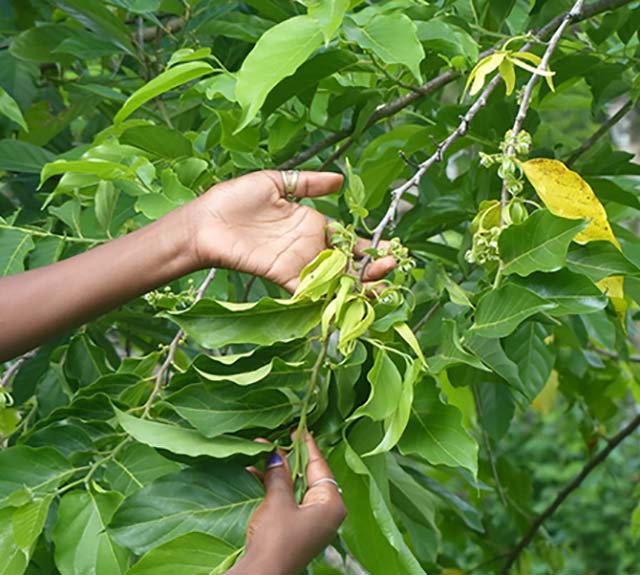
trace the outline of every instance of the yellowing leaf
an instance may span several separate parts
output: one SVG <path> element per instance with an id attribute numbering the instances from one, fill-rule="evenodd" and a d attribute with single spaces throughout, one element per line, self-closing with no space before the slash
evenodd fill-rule
<path id="1" fill-rule="evenodd" d="M 610 241 L 619 248 L 619 244 L 614 236 L 604 208 L 587 182 L 578 174 L 570 170 L 561 161 L 546 159 L 533 159 L 521 164 L 525 174 L 548 209 L 555 215 L 572 219 L 588 219 L 591 223 L 574 237 L 576 242 L 583 243 L 596 240 L 605 240 Z"/>
<path id="2" fill-rule="evenodd" d="M 512 62 L 508 59 L 504 59 L 501 63 L 499 67 L 499 71 L 506 85 L 506 95 L 509 96 L 513 93 L 516 83 L 516 79 L 515 70 Z"/>
<path id="3" fill-rule="evenodd" d="M 551 411 L 555 402 L 559 385 L 558 376 L 558 371 L 553 370 L 545 386 L 531 404 L 533 408 L 544 415 L 548 415 Z"/>
<path id="4" fill-rule="evenodd" d="M 620 245 L 613 233 L 605 209 L 587 182 L 578 174 L 568 168 L 560 161 L 547 159 L 533 159 L 521 164 L 525 174 L 548 209 L 554 214 L 565 218 L 590 220 L 589 225 L 575 236 L 574 241 L 582 243 L 598 240 L 610 241 L 620 250 Z M 626 311 L 626 305 L 624 301 L 623 278 L 617 276 L 604 279 L 597 284 L 601 290 L 607 292 L 622 320 Z"/>

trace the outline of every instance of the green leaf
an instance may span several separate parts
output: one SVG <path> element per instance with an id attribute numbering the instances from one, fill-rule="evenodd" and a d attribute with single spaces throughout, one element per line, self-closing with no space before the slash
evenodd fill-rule
<path id="1" fill-rule="evenodd" d="M 397 553 L 400 570 L 394 572 L 409 575 L 427 575 L 405 541 L 403 535 L 398 528 L 384 495 L 388 487 L 388 480 L 384 476 L 384 484 L 379 478 L 371 472 L 369 468 L 351 446 L 345 441 L 346 448 L 345 453 L 345 459 L 350 469 L 355 473 L 362 476 L 368 481 L 369 503 L 374 518 L 380 529 Z M 381 573 L 377 568 L 372 572 Z"/>
<path id="2" fill-rule="evenodd" d="M 210 65 L 204 62 L 190 62 L 183 64 L 177 65 L 161 73 L 131 95 L 123 105 L 114 118 L 114 124 L 120 124 L 125 120 L 134 112 L 150 100 L 160 95 L 186 83 L 201 77 L 214 71 Z"/>
<path id="3" fill-rule="evenodd" d="M 189 157 L 193 155 L 193 147 L 190 141 L 179 131 L 162 126 L 149 126 L 139 126 L 128 129 L 120 136 L 119 140 L 122 144 L 136 147 L 153 154 L 171 160 L 184 157 Z"/>
<path id="4" fill-rule="evenodd" d="M 503 349 L 500 340 L 481 337 L 472 332 L 468 332 L 465 336 L 464 345 L 495 373 L 516 389 L 521 390 L 523 385 L 520 376 L 518 367 L 508 356 Z"/>
<path id="5" fill-rule="evenodd" d="M 521 224 L 511 225 L 500 234 L 499 243 L 500 255 L 504 263 L 503 274 L 509 274 L 513 273 L 523 276 L 527 276 L 536 271 L 556 271 L 564 266 L 568 247 L 575 235 L 587 227 L 588 222 L 583 220 L 572 220 L 555 216 L 545 209 L 536 211 Z"/>
<path id="6" fill-rule="evenodd" d="M 113 460 L 109 461 L 105 467 L 105 478 L 112 489 L 127 496 L 144 487 L 162 476 L 179 471 L 181 467 L 178 463 L 169 460 L 163 457 L 153 448 L 139 443 L 130 443 L 121 450 Z"/>
<path id="7" fill-rule="evenodd" d="M 120 19 L 116 16 L 100 2 L 88 2 L 85 0 L 52 0 L 54 4 L 71 16 L 87 28 L 96 34 L 100 38 L 106 39 L 130 54 L 134 52 L 133 48 L 127 28 Z"/>
<path id="8" fill-rule="evenodd" d="M 368 417 L 374 421 L 380 421 L 392 416 L 396 410 L 402 394 L 403 379 L 398 369 L 384 348 L 377 348 L 374 354 L 374 364 L 366 377 L 372 386 L 368 400 L 354 412 L 350 419 L 355 419 L 364 416 Z"/>
<path id="9" fill-rule="evenodd" d="M 406 430 L 399 443 L 399 450 L 406 455 L 414 454 L 420 456 L 433 465 L 446 465 L 452 467 L 462 467 L 469 470 L 475 477 L 477 470 L 478 445 L 463 427 L 461 414 L 457 408 L 442 403 L 439 397 L 439 392 L 433 380 L 423 380 L 414 390 L 415 394 L 411 416 Z"/>
<path id="10" fill-rule="evenodd" d="M 593 313 L 605 308 L 609 300 L 592 281 L 583 275 L 577 274 L 565 269 L 552 274 L 538 273 L 533 274 L 525 280 L 518 280 L 519 283 L 548 301 L 555 303 L 558 307 L 549 311 L 549 315 L 558 316 L 572 314 L 584 314 Z"/>
<path id="11" fill-rule="evenodd" d="M 529 402 L 533 401 L 549 379 L 555 360 L 555 354 L 552 348 L 545 343 L 548 333 L 543 326 L 535 322 L 527 322 L 519 327 L 514 333 L 505 340 L 505 350 L 508 355 L 518 366 L 523 387 L 522 391 Z"/>
<path id="12" fill-rule="evenodd" d="M 97 220 L 104 232 L 109 232 L 114 215 L 119 195 L 119 190 L 115 188 L 112 182 L 107 181 L 103 181 L 98 184 L 95 196 L 95 204 L 94 208 Z"/>
<path id="13" fill-rule="evenodd" d="M 270 28 L 259 40 L 245 59 L 237 75 L 236 98 L 243 111 L 243 118 L 237 129 L 239 131 L 246 127 L 256 116 L 270 91 L 282 80 L 296 71 L 322 43 L 322 33 L 318 26 L 318 22 L 313 18 L 303 15 L 288 19 Z"/>
<path id="14" fill-rule="evenodd" d="M 140 555 L 178 536 L 192 532 L 206 533 L 220 538 L 233 547 L 243 546 L 246 527 L 249 517 L 264 496 L 263 488 L 253 475 L 240 466 L 217 462 L 209 466 L 199 465 L 159 479 L 126 499 L 117 512 L 110 525 L 110 530 L 116 541 L 132 550 L 135 554 Z"/>
<path id="15" fill-rule="evenodd" d="M 459 338 L 455 321 L 451 320 L 445 320 L 442 322 L 441 335 L 441 346 L 440 353 L 434 357 L 428 359 L 431 374 L 437 374 L 448 367 L 462 364 L 466 364 L 479 370 L 484 371 L 489 371 L 487 367 L 475 356 L 464 350 Z"/>
<path id="16" fill-rule="evenodd" d="M 129 560 L 129 552 L 121 546 L 114 542 L 106 528 L 123 498 L 121 494 L 112 492 L 73 491 L 62 496 L 58 510 L 56 527 L 53 532 L 53 541 L 55 545 L 55 561 L 61 575 L 83 575 L 89 573 L 97 575 L 121 575 L 126 570 Z"/>
<path id="17" fill-rule="evenodd" d="M 32 491 L 34 496 L 53 493 L 60 484 L 74 473 L 74 469 L 60 453 L 51 447 L 39 448 L 33 448 L 25 446 L 14 446 L 0 451 L 0 470 L 0 507 L 6 505 L 9 497 L 13 492 L 26 488 Z"/>
<path id="18" fill-rule="evenodd" d="M 15 230 L 10 228 L 4 229 L 0 227 L 0 277 L 11 275 L 24 271 L 24 260 L 28 253 L 34 249 L 35 245 L 30 235 L 18 230 Z"/>
<path id="19" fill-rule="evenodd" d="M 219 459 L 224 459 L 236 455 L 254 456 L 274 449 L 270 444 L 257 443 L 243 438 L 231 436 L 219 436 L 214 439 L 207 439 L 195 430 L 185 428 L 174 425 L 139 419 L 114 408 L 118 422 L 128 434 L 141 443 L 177 454 L 192 457 L 207 456 Z"/>
<path id="20" fill-rule="evenodd" d="M 489 436 L 496 441 L 504 437 L 508 430 L 515 411 L 515 403 L 512 394 L 506 386 L 492 381 L 481 381 L 476 384 L 477 396 L 477 407 L 480 423 Z"/>
<path id="21" fill-rule="evenodd" d="M 241 549 L 231 545 L 227 542 L 211 535 L 196 532 L 186 534 L 171 540 L 153 549 L 143 556 L 132 568 L 127 571 L 126 575 L 174 575 L 178 573 L 182 575 L 211 575 L 218 572 L 218 569 L 227 567 L 227 563 L 239 554 Z"/>
<path id="22" fill-rule="evenodd" d="M 411 412 L 414 394 L 414 387 L 420 378 L 422 371 L 420 364 L 411 360 L 408 364 L 403 378 L 401 392 L 395 411 L 390 416 L 385 419 L 383 424 L 385 433 L 379 444 L 371 451 L 362 456 L 366 457 L 388 452 L 398 443 L 407 426 Z"/>
<path id="23" fill-rule="evenodd" d="M 567 268 L 576 273 L 585 275 L 590 278 L 593 282 L 597 282 L 604 278 L 615 275 L 636 277 L 640 275 L 640 269 L 634 264 L 610 241 L 602 240 L 598 241 L 592 241 L 584 245 L 572 245 L 567 255 Z"/>
<path id="24" fill-rule="evenodd" d="M 13 533 L 12 516 L 14 512 L 14 508 L 10 508 L 0 509 L 0 575 L 22 575 L 25 571 L 29 562 L 29 554 L 22 550 L 15 541 Z"/>
<path id="25" fill-rule="evenodd" d="M 15 172 L 22 172 L 32 174 L 36 174 L 40 173 L 45 164 L 54 160 L 55 156 L 47 150 L 38 146 L 16 140 L 6 139 L 0 141 L 0 170 Z"/>
<path id="26" fill-rule="evenodd" d="M 552 310 L 556 308 L 556 304 L 547 301 L 528 289 L 512 284 L 507 284 L 496 290 L 493 290 L 483 296 L 478 303 L 475 322 L 471 329 L 478 335 L 485 337 L 504 337 L 510 335 L 523 321 L 539 312 Z"/>
<path id="27" fill-rule="evenodd" d="M 112 180 L 124 177 L 132 173 L 132 169 L 125 165 L 108 161 L 92 159 L 69 161 L 59 160 L 46 164 L 42 170 L 41 174 L 40 187 L 51 177 L 67 173 L 73 173 L 93 175 L 100 179 L 108 180 Z"/>
<path id="28" fill-rule="evenodd" d="M 29 554 L 33 545 L 36 541 L 44 528 L 48 513 L 53 498 L 53 494 L 43 498 L 37 498 L 17 508 L 10 519 L 13 527 L 13 535 L 17 546 L 27 554 Z"/>
<path id="29" fill-rule="evenodd" d="M 308 8 L 308 14 L 317 20 L 323 33 L 325 40 L 325 44 L 328 44 L 334 34 L 340 27 L 345 14 L 350 7 L 350 0 L 308 0 L 307 4 Z"/>
<path id="30" fill-rule="evenodd" d="M 258 428 L 275 429 L 291 418 L 296 410 L 292 403 L 296 398 L 278 390 L 252 390 L 235 386 L 229 386 L 214 388 L 201 384 L 193 384 L 167 398 L 168 405 L 206 437 L 211 438 L 245 429 Z"/>
<path id="31" fill-rule="evenodd" d="M 16 101 L 0 86 L 0 113 L 19 125 L 25 132 L 29 132 L 28 126 Z"/>
<path id="32" fill-rule="evenodd" d="M 345 28 L 345 33 L 348 39 L 359 44 L 363 48 L 370 50 L 384 63 L 389 65 L 398 64 L 405 65 L 419 82 L 423 81 L 419 65 L 425 57 L 424 50 L 417 37 L 416 27 L 410 18 L 404 14 L 398 13 L 391 14 L 379 14 L 367 21 L 362 28 L 351 24 Z"/>
<path id="33" fill-rule="evenodd" d="M 234 343 L 245 343 L 261 345 L 269 345 L 279 342 L 287 342 L 304 336 L 320 322 L 322 304 L 318 302 L 286 300 L 263 299 L 257 302 L 239 304 L 227 302 L 221 302 L 205 299 L 184 311 L 161 315 L 177 324 L 192 338 L 199 344 L 209 349 L 213 349 Z"/>

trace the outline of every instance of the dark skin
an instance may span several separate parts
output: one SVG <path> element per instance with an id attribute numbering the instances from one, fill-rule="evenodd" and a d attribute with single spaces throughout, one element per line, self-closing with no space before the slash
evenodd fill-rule
<path id="1" fill-rule="evenodd" d="M 327 247 L 325 217 L 312 208 L 287 200 L 281 174 L 275 171 L 260 171 L 216 185 L 202 196 L 141 229 L 82 254 L 52 265 L 0 279 L 0 362 L 7 361 L 43 343 L 58 333 L 74 328 L 145 293 L 193 271 L 213 267 L 228 268 L 264 277 L 293 292 L 298 284 L 298 277 L 304 266 Z M 305 441 L 309 455 L 307 474 L 309 489 L 300 506 L 294 499 L 290 472 L 283 454 L 280 461 L 268 467 L 264 475 L 266 498 L 251 518 L 248 529 L 246 553 L 227 574 L 232 575 L 295 575 L 331 541 L 345 516 L 345 509 L 337 488 L 329 482 L 314 483 L 319 479 L 333 477 L 312 436 L 306 434 Z M 301 172 L 295 197 L 316 197 L 337 192 L 344 182 L 341 175 L 330 173 Z M 378 281 L 393 269 L 395 261 L 389 256 L 370 263 L 363 277 L 367 281 Z M 356 256 L 360 256 L 369 243 L 361 239 L 355 248 Z"/>

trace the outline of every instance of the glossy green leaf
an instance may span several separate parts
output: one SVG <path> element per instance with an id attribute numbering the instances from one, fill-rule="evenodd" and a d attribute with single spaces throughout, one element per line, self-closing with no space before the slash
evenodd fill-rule
<path id="1" fill-rule="evenodd" d="M 43 531 L 51 503 L 53 499 L 53 495 L 49 495 L 43 498 L 37 498 L 15 509 L 11 518 L 11 522 L 13 529 L 13 535 L 16 545 L 27 554 L 29 554 L 33 545 Z"/>
<path id="2" fill-rule="evenodd" d="M 512 284 L 507 284 L 496 290 L 491 291 L 482 297 L 478 303 L 475 322 L 471 329 L 478 335 L 485 337 L 504 337 L 512 333 L 523 321 L 539 312 L 552 310 L 556 308 L 556 304 L 547 301 L 528 289 Z"/>
<path id="3" fill-rule="evenodd" d="M 53 161 L 55 157 L 52 153 L 45 149 L 22 141 L 7 139 L 0 141 L 0 170 L 15 172 L 23 172 L 31 174 L 38 174 L 47 163 Z"/>
<path id="4" fill-rule="evenodd" d="M 583 245 L 573 245 L 567 255 L 567 267 L 573 272 L 585 275 L 595 282 L 607 277 L 616 275 L 636 277 L 640 275 L 640 269 L 634 264 L 614 245 L 608 241 L 593 241 Z"/>
<path id="5" fill-rule="evenodd" d="M 478 418 L 482 427 L 492 439 L 498 440 L 504 437 L 508 430 L 515 411 L 515 404 L 513 396 L 508 387 L 499 383 L 488 381 L 481 381 L 476 385 Z"/>
<path id="6" fill-rule="evenodd" d="M 375 350 L 374 363 L 367 376 L 371 389 L 368 400 L 353 413 L 352 419 L 364 416 L 368 417 L 374 421 L 380 421 L 392 416 L 396 410 L 401 397 L 403 377 L 388 353 L 383 348 Z"/>
<path id="7" fill-rule="evenodd" d="M 24 271 L 24 260 L 28 253 L 34 249 L 35 245 L 30 235 L 20 231 L 12 229 L 9 227 L 3 229 L 0 223 L 0 277 L 10 275 Z"/>
<path id="8" fill-rule="evenodd" d="M 457 331 L 455 321 L 451 320 L 446 320 L 442 322 L 441 335 L 441 348 L 439 354 L 429 359 L 428 363 L 432 374 L 437 374 L 448 367 L 462 364 L 466 364 L 479 370 L 484 371 L 489 371 L 479 358 L 465 351 L 460 341 Z"/>
<path id="9" fill-rule="evenodd" d="M 186 83 L 213 72 L 213 68 L 208 64 L 204 62 L 190 62 L 175 66 L 165 71 L 146 84 L 131 95 L 123 105 L 114 118 L 114 123 L 119 124 L 125 120 L 133 113 L 147 102 L 156 97 Z"/>
<path id="10" fill-rule="evenodd" d="M 407 67 L 419 82 L 422 77 L 419 66 L 425 56 L 424 50 L 417 37 L 416 27 L 407 15 L 399 13 L 393 14 L 380 14 L 372 18 L 362 27 L 351 25 L 345 28 L 345 32 L 349 40 L 356 42 L 362 47 L 371 51 L 385 64 L 389 65 L 396 64 L 401 64 Z"/>
<path id="11" fill-rule="evenodd" d="M 322 30 L 325 40 L 326 45 L 341 25 L 344 16 L 346 12 L 350 7 L 350 0 L 308 0 L 307 4 L 308 8 L 308 14 L 317 20 Z"/>
<path id="12" fill-rule="evenodd" d="M 241 550 L 225 541 L 214 536 L 203 533 L 194 532 L 180 536 L 154 548 L 143 556 L 132 568 L 128 570 L 126 575 L 174 575 L 178 573 L 182 575 L 215 575 L 220 568 L 224 569 Z"/>
<path id="13" fill-rule="evenodd" d="M 8 508 L 0 509 L 0 557 L 2 560 L 0 563 L 0 575 L 22 575 L 25 571 L 29 562 L 29 554 L 22 550 L 17 544 L 14 538 L 12 520 L 14 509 L 10 507 Z"/>
<path id="14" fill-rule="evenodd" d="M 131 168 L 125 165 L 113 162 L 100 160 L 88 159 L 71 161 L 59 160 L 46 164 L 42 170 L 40 184 L 44 184 L 49 178 L 59 175 L 68 173 L 93 175 L 100 179 L 111 180 L 125 177 L 131 173 Z"/>
<path id="15" fill-rule="evenodd" d="M 419 380 L 421 373 L 421 367 L 419 363 L 415 362 L 408 362 L 403 378 L 400 396 L 394 412 L 388 417 L 383 422 L 385 434 L 379 444 L 371 451 L 362 456 L 365 457 L 388 452 L 396 445 L 402 436 L 407 426 L 411 412 L 414 394 L 414 387 Z"/>
<path id="16" fill-rule="evenodd" d="M 270 91 L 283 79 L 291 75 L 321 46 L 323 37 L 317 21 L 310 16 L 295 16 L 278 24 L 265 32 L 245 59 L 237 75 L 236 98 L 243 110 L 243 118 L 237 129 L 239 131 L 246 127 L 256 116 Z"/>
<path id="17" fill-rule="evenodd" d="M 486 338 L 479 336 L 472 332 L 468 332 L 465 336 L 464 346 L 482 360 L 483 364 L 490 368 L 493 372 L 499 376 L 516 389 L 521 390 L 523 384 L 520 378 L 519 369 L 517 365 L 511 360 L 505 352 L 499 339 Z"/>
<path id="18" fill-rule="evenodd" d="M 196 466 L 161 478 L 126 499 L 117 512 L 110 525 L 110 531 L 116 541 L 139 555 L 178 536 L 193 532 L 215 535 L 231 546 L 238 547 L 243 546 L 246 527 L 249 517 L 264 495 L 263 488 L 255 477 L 241 467 L 218 462 L 210 466 Z"/>
<path id="19" fill-rule="evenodd" d="M 130 443 L 121 451 L 105 467 L 105 477 L 112 489 L 127 496 L 149 484 L 160 477 L 179 471 L 181 467 L 178 463 L 169 460 L 163 457 L 153 448 L 139 443 Z"/>
<path id="20" fill-rule="evenodd" d="M 549 334 L 542 325 L 531 321 L 522 325 L 510 336 L 505 341 L 505 351 L 518 366 L 523 387 L 523 393 L 529 402 L 533 400 L 543 388 L 549 378 L 555 359 L 555 354 L 552 348 L 545 342 Z"/>
<path id="21" fill-rule="evenodd" d="M 34 495 L 43 495 L 54 492 L 59 485 L 74 473 L 74 469 L 60 453 L 51 447 L 39 448 L 33 448 L 25 446 L 14 446 L 0 451 L 0 506 L 5 505 L 10 495 L 15 491 L 26 488 L 32 491 Z"/>
<path id="22" fill-rule="evenodd" d="M 129 552 L 121 546 L 114 542 L 106 528 L 123 499 L 123 495 L 113 492 L 71 491 L 63 496 L 58 509 L 57 522 L 53 534 L 53 539 L 55 546 L 55 560 L 61 575 L 82 575 L 93 572 L 97 575 L 120 575 L 125 572 L 129 561 Z"/>
<path id="23" fill-rule="evenodd" d="M 589 278 L 565 269 L 552 274 L 536 273 L 531 275 L 520 283 L 546 300 L 554 303 L 558 306 L 547 313 L 554 316 L 573 314 L 590 314 L 607 307 L 608 299 Z"/>
<path id="24" fill-rule="evenodd" d="M 475 477 L 477 470 L 478 445 L 463 427 L 461 413 L 455 407 L 442 403 L 439 397 L 439 391 L 432 380 L 424 380 L 414 390 L 415 394 L 411 416 L 406 430 L 399 443 L 399 449 L 404 454 L 414 454 L 420 456 L 433 465 L 446 465 L 452 467 L 462 467 L 469 470 Z"/>
<path id="25" fill-rule="evenodd" d="M 167 398 L 167 402 L 179 415 L 190 423 L 206 437 L 211 438 L 241 430 L 254 428 L 275 429 L 291 418 L 295 411 L 292 401 L 296 401 L 296 397 L 277 390 L 254 390 L 229 386 L 214 389 L 202 384 L 194 384 Z"/>
<path id="26" fill-rule="evenodd" d="M 573 220 L 557 217 L 547 210 L 537 210 L 521 224 L 511 225 L 500 234 L 499 243 L 500 255 L 504 263 L 503 274 L 509 274 L 513 273 L 523 276 L 528 276 L 535 271 L 556 271 L 564 266 L 568 247 L 575 235 L 587 227 L 588 222 L 581 220 Z"/>
<path id="27" fill-rule="evenodd" d="M 291 341 L 304 336 L 320 322 L 321 302 L 264 299 L 253 303 L 240 304 L 204 299 L 185 311 L 162 315 L 177 324 L 193 339 L 202 346 L 213 349 L 233 343 L 249 343 L 261 345 L 270 345 L 277 342 Z"/>
<path id="28" fill-rule="evenodd" d="M 144 420 L 134 417 L 116 409 L 116 416 L 119 423 L 127 433 L 139 442 L 155 448 L 169 451 L 173 453 L 192 457 L 207 456 L 219 459 L 224 459 L 236 455 L 244 455 L 253 456 L 270 451 L 273 447 L 268 444 L 262 444 L 238 437 L 230 436 L 219 436 L 213 439 L 205 438 L 197 431 L 170 424 Z"/>
<path id="29" fill-rule="evenodd" d="M 29 130 L 21 111 L 17 103 L 4 89 L 0 87 L 0 115 L 3 115 L 17 124 L 28 133 Z"/>
<path id="30" fill-rule="evenodd" d="M 186 157 L 190 157 L 193 153 L 193 147 L 191 143 L 181 132 L 162 126 L 147 125 L 149 126 L 139 126 L 126 130 L 119 139 L 122 144 L 136 147 L 164 158 L 171 159 Z"/>

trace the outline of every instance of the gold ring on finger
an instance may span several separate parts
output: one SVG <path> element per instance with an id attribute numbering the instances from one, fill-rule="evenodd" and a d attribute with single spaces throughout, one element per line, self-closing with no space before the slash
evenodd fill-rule
<path id="1" fill-rule="evenodd" d="M 290 200 L 294 199 L 298 184 L 300 174 L 300 170 L 281 170 L 280 173 L 282 178 L 285 194 L 285 199 Z"/>

